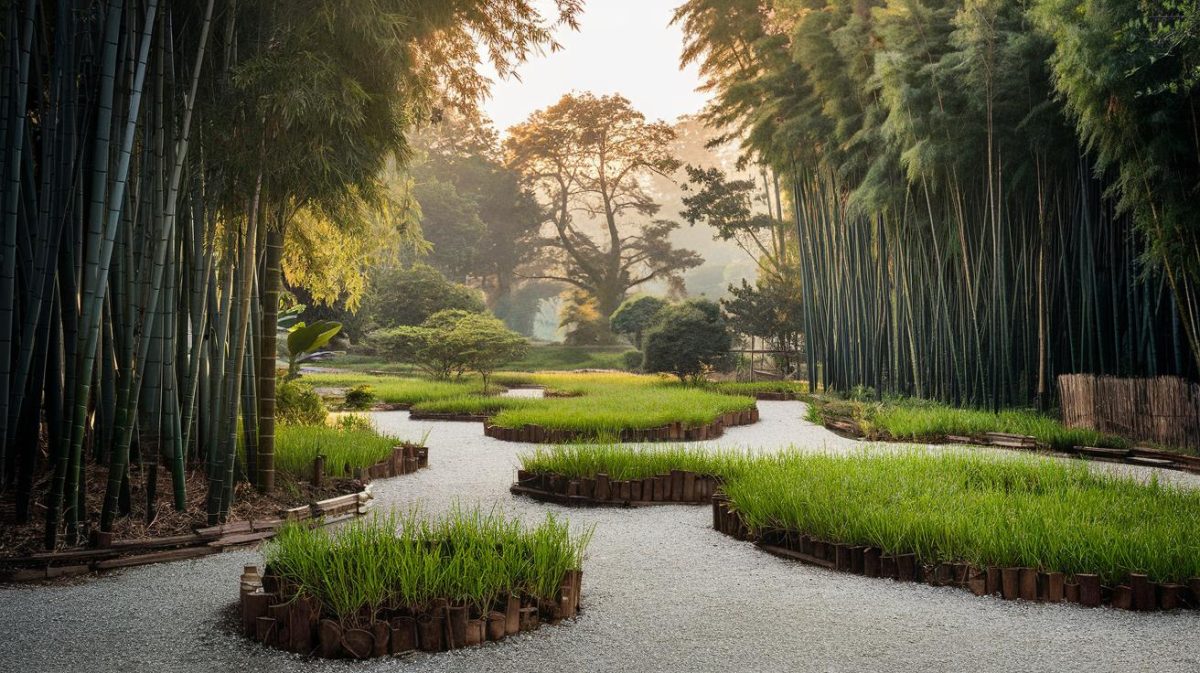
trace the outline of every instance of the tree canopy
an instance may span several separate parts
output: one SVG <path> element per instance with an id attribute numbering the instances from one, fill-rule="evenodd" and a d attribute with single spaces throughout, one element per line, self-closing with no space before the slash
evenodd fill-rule
<path id="1" fill-rule="evenodd" d="M 652 174 L 667 175 L 679 167 L 669 148 L 675 132 L 664 122 L 649 122 L 623 96 L 585 94 L 568 94 L 552 106 L 534 113 L 527 121 L 512 128 L 504 145 L 508 164 L 520 173 L 548 210 L 549 233 L 538 242 L 547 256 L 548 270 L 534 277 L 564 282 L 596 297 L 600 314 L 606 319 L 619 305 L 629 291 L 655 279 L 669 279 L 701 263 L 698 254 L 672 247 L 668 235 L 679 226 L 677 222 L 655 218 L 660 208 L 643 185 L 643 179 Z"/>

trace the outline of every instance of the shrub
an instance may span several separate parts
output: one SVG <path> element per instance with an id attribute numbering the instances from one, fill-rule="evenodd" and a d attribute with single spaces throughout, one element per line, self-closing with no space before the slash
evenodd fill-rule
<path id="1" fill-rule="evenodd" d="M 282 380 L 277 383 L 276 390 L 276 419 L 281 423 L 295 425 L 321 425 L 325 423 L 328 411 L 321 397 L 307 384 L 294 380 Z"/>
<path id="2" fill-rule="evenodd" d="M 405 326 L 373 332 L 372 339 L 380 350 L 395 360 L 413 363 L 435 378 L 446 379 L 471 371 L 481 373 L 485 390 L 488 378 L 500 365 L 519 359 L 528 351 L 528 344 L 522 336 L 510 330 L 499 320 L 492 316 L 457 310 L 437 312 L 418 327 Z"/>
<path id="3" fill-rule="evenodd" d="M 732 337 L 718 305 L 709 300 L 693 300 L 662 309 L 656 324 L 645 334 L 645 350 L 644 369 L 648 372 L 665 372 L 675 374 L 682 381 L 698 381 L 708 372 L 726 367 L 728 363 Z"/>
<path id="4" fill-rule="evenodd" d="M 349 389 L 345 395 L 344 406 L 349 409 L 362 410 L 368 409 L 376 402 L 377 397 L 370 385 L 360 384 Z"/>
<path id="5" fill-rule="evenodd" d="M 644 358 L 644 354 L 642 352 L 634 350 L 635 351 L 629 351 L 623 354 L 624 364 L 625 368 L 630 371 L 640 371 L 641 369 Z"/>
<path id="6" fill-rule="evenodd" d="M 646 295 L 637 295 L 625 300 L 610 317 L 610 327 L 614 332 L 628 336 L 635 347 L 639 349 L 643 348 L 643 333 L 655 324 L 658 315 L 661 310 L 669 305 L 666 301 L 657 297 Z"/>

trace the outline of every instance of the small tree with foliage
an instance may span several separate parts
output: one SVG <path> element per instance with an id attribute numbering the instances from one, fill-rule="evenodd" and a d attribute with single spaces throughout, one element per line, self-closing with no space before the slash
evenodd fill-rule
<path id="1" fill-rule="evenodd" d="M 643 349 L 643 333 L 655 324 L 659 312 L 668 305 L 666 301 L 657 297 L 646 295 L 636 295 L 625 300 L 610 317 L 610 325 L 613 331 L 630 337 L 635 347 Z"/>
<path id="2" fill-rule="evenodd" d="M 753 285 L 743 280 L 740 286 L 729 285 L 730 297 L 721 301 L 732 327 L 739 333 L 764 339 L 774 350 L 782 351 L 773 357 L 783 371 L 790 372 L 799 362 L 792 360 L 801 348 L 804 329 L 801 296 L 798 279 L 795 274 L 789 274 L 782 279 L 760 279 Z"/>
<path id="3" fill-rule="evenodd" d="M 666 307 L 659 313 L 657 322 L 645 334 L 643 369 L 647 372 L 664 372 L 676 375 L 682 381 L 696 383 L 710 371 L 722 369 L 728 363 L 732 337 L 718 305 L 710 300 L 691 300 L 680 304 Z"/>
<path id="4" fill-rule="evenodd" d="M 510 330 L 498 319 L 490 315 L 458 310 L 447 310 L 436 313 L 419 326 L 403 326 L 375 331 L 370 337 L 376 348 L 391 359 L 414 364 L 436 379 L 459 377 L 467 371 L 476 371 L 483 376 L 485 389 L 491 374 L 500 366 L 524 356 L 528 346 L 523 336 Z"/>
<path id="5" fill-rule="evenodd" d="M 528 343 L 523 336 L 507 328 L 502 321 L 492 316 L 483 314 L 470 314 L 457 321 L 447 339 L 461 349 L 460 354 L 466 368 L 481 375 L 483 387 L 486 392 L 492 373 L 501 366 L 524 357 L 528 350 Z"/>

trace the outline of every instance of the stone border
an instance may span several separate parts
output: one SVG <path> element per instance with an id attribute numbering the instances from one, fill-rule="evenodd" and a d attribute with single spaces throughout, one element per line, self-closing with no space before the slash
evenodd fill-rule
<path id="1" fill-rule="evenodd" d="M 268 647 L 325 658 L 364 659 L 403 654 L 414 651 L 440 652 L 502 640 L 519 632 L 536 630 L 543 623 L 555 624 L 577 615 L 580 609 L 582 570 L 568 570 L 555 601 L 538 600 L 528 595 L 512 596 L 486 613 L 475 613 L 465 605 L 452 605 L 446 599 L 439 599 L 423 610 L 404 609 L 385 612 L 384 618 L 373 621 L 369 629 L 347 628 L 336 620 L 320 618 L 321 606 L 312 597 L 302 596 L 277 577 L 263 576 L 261 588 L 253 589 L 244 585 L 240 594 L 241 631 L 244 635 Z M 257 566 L 247 566 L 245 571 L 257 573 Z"/>
<path id="2" fill-rule="evenodd" d="M 1126 583 L 1114 586 L 1102 585 L 1098 574 L 1077 574 L 1070 576 L 1060 572 L 1046 572 L 1031 568 L 978 567 L 965 563 L 918 564 L 915 554 L 887 555 L 877 548 L 828 541 L 793 530 L 773 530 L 754 535 L 730 501 L 719 493 L 712 498 L 714 529 L 735 539 L 750 542 L 772 555 L 834 570 L 871 577 L 928 583 L 933 586 L 949 586 L 968 590 L 978 596 L 999 595 L 1003 598 L 1055 603 L 1067 602 L 1089 607 L 1107 605 L 1115 608 L 1144 611 L 1200 607 L 1200 578 L 1191 578 L 1186 585 L 1151 582 L 1145 574 L 1130 574 Z"/>
<path id="3" fill-rule="evenodd" d="M 699 505 L 708 504 L 722 482 L 718 477 L 686 471 L 674 470 L 667 474 L 635 480 L 611 480 L 607 474 L 599 473 L 592 477 L 576 479 L 553 473 L 532 473 L 518 469 L 517 482 L 509 489 L 512 494 L 529 496 L 536 500 L 571 506 L 616 506 L 633 507 L 668 504 L 684 504 Z"/>
<path id="4" fill-rule="evenodd" d="M 93 572 L 199 557 L 270 539 L 285 522 L 320 518 L 323 526 L 366 514 L 370 508 L 372 485 L 368 482 L 358 491 L 279 511 L 275 517 L 259 520 L 247 520 L 194 529 L 193 533 L 157 538 L 107 541 L 100 534 L 93 537 L 93 548 L 32 554 L 25 557 L 0 558 L 0 582 L 31 582 L 85 574 Z M 395 446 L 392 456 L 361 471 L 363 478 L 385 478 L 407 474 L 428 466 L 428 448 L 409 444 Z"/>
<path id="5" fill-rule="evenodd" d="M 681 421 L 654 428 L 621 430 L 617 442 L 701 441 L 722 436 L 725 428 L 752 424 L 759 421 L 760 416 L 756 406 L 746 410 L 725 413 L 709 424 L 697 426 L 685 426 Z M 486 436 L 505 441 L 533 443 L 564 443 L 589 438 L 595 434 L 574 430 L 550 429 L 536 425 L 528 424 L 518 428 L 505 428 L 485 422 L 484 431 Z"/>
<path id="6" fill-rule="evenodd" d="M 848 438 L 863 441 L 887 441 L 895 443 L 954 444 L 981 446 L 1055 454 L 1069 457 L 1180 471 L 1200 475 L 1200 457 L 1147 448 L 1136 447 L 1125 449 L 1082 446 L 1074 446 L 1067 450 L 1054 449 L 1032 436 L 993 432 L 978 436 L 945 435 L 938 437 L 918 439 L 891 438 L 879 440 L 869 438 L 853 420 L 844 416 L 825 417 L 822 424 L 826 429 Z"/>

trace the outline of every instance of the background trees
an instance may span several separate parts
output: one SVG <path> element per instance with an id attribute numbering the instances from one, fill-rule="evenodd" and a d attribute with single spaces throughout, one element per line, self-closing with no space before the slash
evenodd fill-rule
<path id="1" fill-rule="evenodd" d="M 485 311 L 483 297 L 479 291 L 450 281 L 437 270 L 425 264 L 415 264 L 410 267 L 378 267 L 372 270 L 371 287 L 365 300 L 363 310 L 368 316 L 372 324 L 381 327 L 393 327 L 403 325 L 418 325 L 435 313 L 443 310 L 454 309 L 478 313 Z"/>
<path id="2" fill-rule="evenodd" d="M 732 125 L 748 157 L 777 171 L 788 193 L 798 255 L 788 265 L 797 273 L 810 383 L 846 389 L 858 385 L 972 405 L 1049 404 L 1056 373 L 1078 371 L 1144 375 L 1196 373 L 1196 358 L 1189 353 L 1192 290 L 1173 269 L 1200 269 L 1200 255 L 1180 228 L 1152 224 L 1129 199 L 1129 176 L 1137 174 L 1146 214 L 1168 212 L 1172 194 L 1196 181 L 1189 171 L 1198 153 L 1182 139 L 1195 128 L 1182 112 L 1194 103 L 1195 87 L 1186 64 L 1194 64 L 1194 13 L 1164 8 L 1165 22 L 1146 21 L 1142 6 L 1043 2 L 879 1 L 875 2 L 766 0 L 723 2 L 692 0 L 681 5 L 676 17 L 691 38 L 684 59 L 699 63 L 717 99 L 706 118 L 718 129 Z M 1088 152 L 1112 139 L 1127 155 Z M 1151 134 L 1173 147 L 1152 150 Z M 1156 166 L 1132 163 L 1133 154 L 1147 159 Z M 1171 248 L 1171 263 L 1156 250 Z"/>
<path id="3" fill-rule="evenodd" d="M 520 173 L 546 206 L 551 231 L 539 241 L 548 259 L 549 269 L 533 277 L 557 280 L 573 286 L 596 298 L 599 313 L 605 321 L 630 290 L 657 278 L 671 278 L 700 263 L 697 254 L 672 247 L 668 236 L 679 224 L 654 218 L 660 208 L 643 186 L 642 179 L 651 174 L 668 174 L 679 166 L 667 148 L 675 133 L 662 122 L 649 123 L 623 97 L 568 94 L 552 107 L 534 113 L 529 120 L 511 129 L 504 146 L 508 164 Z"/>

